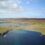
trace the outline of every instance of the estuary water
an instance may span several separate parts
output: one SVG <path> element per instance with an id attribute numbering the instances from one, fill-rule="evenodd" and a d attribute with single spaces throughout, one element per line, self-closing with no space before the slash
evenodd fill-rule
<path id="1" fill-rule="evenodd" d="M 9 23 L 2 23 L 4 22 L 0 23 L 1 28 L 2 27 L 7 26 L 28 26 L 30 24 L 21 24 Z"/>
<path id="2" fill-rule="evenodd" d="M 43 45 L 44 43 L 44 39 L 42 37 L 41 33 L 32 31 L 22 30 L 15 30 L 8 32 L 6 35 L 6 37 L 0 37 L 0 45 Z"/>

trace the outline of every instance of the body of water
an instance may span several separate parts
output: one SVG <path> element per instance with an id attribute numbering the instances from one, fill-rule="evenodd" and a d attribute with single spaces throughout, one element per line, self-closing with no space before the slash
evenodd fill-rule
<path id="1" fill-rule="evenodd" d="M 44 45 L 45 43 L 45 42 L 44 38 L 43 38 L 41 33 L 32 31 L 20 30 L 15 30 L 8 32 L 6 35 L 6 37 L 0 37 L 0 45 Z"/>
<path id="2" fill-rule="evenodd" d="M 28 26 L 30 24 L 21 24 L 9 23 L 0 23 L 1 28 L 2 27 L 7 26 Z"/>

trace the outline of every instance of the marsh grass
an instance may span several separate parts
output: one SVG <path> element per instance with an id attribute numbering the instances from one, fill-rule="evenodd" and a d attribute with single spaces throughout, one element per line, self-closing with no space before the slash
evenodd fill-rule
<path id="1" fill-rule="evenodd" d="M 45 22 L 22 22 L 24 23 L 20 22 L 21 23 L 10 22 L 13 24 L 27 24 L 24 26 L 15 26 L 9 27 L 11 26 L 7 27 L 8 26 L 4 27 L 1 27 L 0 25 L 0 33 L 2 33 L 8 30 L 12 30 L 10 29 L 15 30 L 31 30 L 35 31 L 40 32 L 43 34 L 45 34 Z M 3 23 L 2 21 L 0 24 Z"/>
<path id="2" fill-rule="evenodd" d="M 0 27 L 0 33 L 2 33 L 6 31 L 12 29 L 8 27 Z"/>

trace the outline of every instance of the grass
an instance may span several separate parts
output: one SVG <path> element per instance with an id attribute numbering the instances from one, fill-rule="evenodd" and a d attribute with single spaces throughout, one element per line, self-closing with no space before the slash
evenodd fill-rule
<path id="1" fill-rule="evenodd" d="M 6 26 L 6 27 L 2 27 L 0 26 L 0 33 L 6 32 L 4 32 L 11 29 L 15 29 L 15 30 L 32 30 L 33 31 L 41 32 L 42 34 L 45 34 L 45 22 L 32 22 L 32 23 L 29 22 L 30 23 L 22 22 L 26 24 L 30 24 L 30 25 L 26 25 L 26 26 L 14 26 L 14 27 L 8 27 Z M 11 22 L 15 24 L 17 23 Z M 21 24 L 22 24 L 22 23 Z"/>
<path id="2" fill-rule="evenodd" d="M 10 30 L 10 28 L 8 27 L 0 27 L 0 33 L 2 33 L 8 30 Z"/>

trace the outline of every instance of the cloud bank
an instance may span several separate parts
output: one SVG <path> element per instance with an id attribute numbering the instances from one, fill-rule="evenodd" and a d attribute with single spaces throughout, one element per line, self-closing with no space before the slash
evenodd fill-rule
<path id="1" fill-rule="evenodd" d="M 6 10 L 7 11 L 11 11 L 9 12 L 13 11 L 15 12 L 19 12 L 23 11 L 23 7 L 19 4 L 21 4 L 21 0 L 0 0 L 0 9 Z"/>

